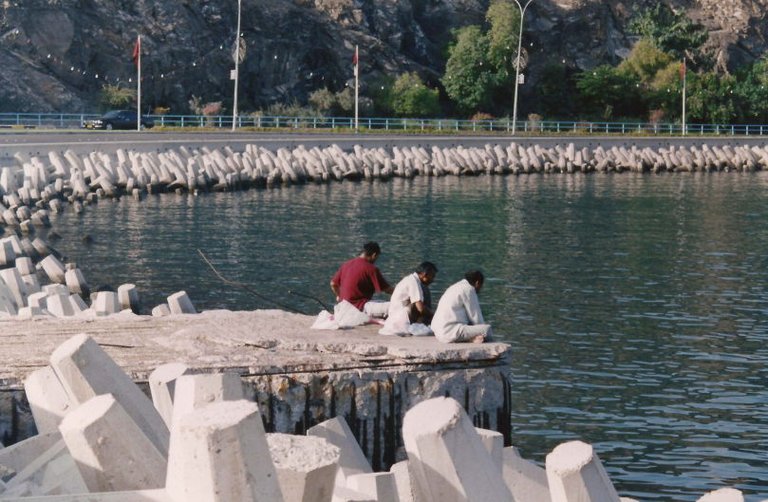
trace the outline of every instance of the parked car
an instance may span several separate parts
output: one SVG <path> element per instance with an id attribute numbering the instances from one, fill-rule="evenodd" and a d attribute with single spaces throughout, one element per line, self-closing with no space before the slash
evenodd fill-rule
<path id="1" fill-rule="evenodd" d="M 137 112 L 129 110 L 114 110 L 106 113 L 101 117 L 97 119 L 89 120 L 83 122 L 83 128 L 90 129 L 100 129 L 111 130 L 116 129 L 137 130 Z M 154 127 L 154 120 L 148 116 L 142 116 L 141 121 L 141 129 Z"/>

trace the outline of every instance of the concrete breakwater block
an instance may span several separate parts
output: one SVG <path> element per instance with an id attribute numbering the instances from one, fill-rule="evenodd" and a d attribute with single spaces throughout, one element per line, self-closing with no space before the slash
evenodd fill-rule
<path id="1" fill-rule="evenodd" d="M 580 441 L 571 441 L 558 445 L 546 458 L 546 471 L 552 502 L 574 502 L 595 501 L 608 502 L 612 501 L 619 502 L 619 496 L 601 462 L 591 445 Z"/>
<path id="2" fill-rule="evenodd" d="M 26 296 L 26 286 L 17 268 L 9 268 L 7 269 L 0 270 L 0 281 L 4 282 L 4 283 L 11 292 L 17 309 L 21 308 L 27 305 Z"/>
<path id="3" fill-rule="evenodd" d="M 300 436 L 278 433 L 266 434 L 271 457 L 276 469 L 279 482 L 285 502 L 330 502 L 333 496 L 334 484 L 339 456 L 339 449 L 329 443 L 322 438 L 309 436 Z"/>
<path id="4" fill-rule="evenodd" d="M 14 250 L 13 245 L 10 239 L 5 238 L 0 240 L 0 267 L 5 267 L 13 265 L 16 259 L 16 253 Z"/>
<path id="5" fill-rule="evenodd" d="M 180 363 L 169 363 L 157 367 L 150 375 L 148 380 L 153 404 L 162 417 L 167 426 L 170 428 L 172 421 L 176 380 L 180 377 L 188 373 L 189 369 L 187 365 Z"/>
<path id="6" fill-rule="evenodd" d="M 697 500 L 697 502 L 744 502 L 745 499 L 743 493 L 739 490 L 731 488 L 722 488 L 706 494 Z"/>
<path id="7" fill-rule="evenodd" d="M 28 466 L 62 439 L 61 435 L 58 430 L 54 432 L 41 434 L 31 437 L 5 448 L 0 448 L 0 478 L 6 478 L 11 471 L 14 475 L 20 473 Z"/>
<path id="8" fill-rule="evenodd" d="M 185 291 L 180 291 L 169 296 L 167 300 L 170 311 L 173 314 L 193 314 L 197 313 L 193 304 Z"/>
<path id="9" fill-rule="evenodd" d="M 39 265 L 45 273 L 51 282 L 59 284 L 65 284 L 66 280 L 65 275 L 66 271 L 64 266 L 59 259 L 50 254 L 40 261 Z"/>
<path id="10" fill-rule="evenodd" d="M 90 294 L 90 290 L 83 274 L 79 268 L 73 268 L 65 272 L 65 284 L 70 292 L 87 298 Z"/>
<path id="11" fill-rule="evenodd" d="M 172 423 L 176 422 L 182 417 L 214 402 L 244 400 L 243 384 L 238 373 L 218 373 L 216 374 L 207 374 L 185 375 L 179 376 L 176 380 L 174 392 Z"/>
<path id="12" fill-rule="evenodd" d="M 25 379 L 24 388 L 39 434 L 58 432 L 58 427 L 66 414 L 71 410 L 72 405 L 64 387 L 51 367 L 47 366 L 33 372 Z"/>
<path id="13" fill-rule="evenodd" d="M 158 451 L 167 456 L 168 451 L 169 431 L 165 423 L 148 398 L 94 340 L 85 335 L 76 335 L 59 346 L 51 355 L 50 364 L 74 404 L 82 404 L 100 394 L 112 394 L 124 409 L 149 439 Z"/>
<path id="14" fill-rule="evenodd" d="M 274 464 L 272 463 L 259 409 L 255 403 L 242 400 L 213 403 L 192 414 L 185 415 L 173 424 L 166 484 L 167 493 L 174 501 L 199 502 L 228 502 L 236 500 L 243 502 L 282 502 L 283 498 Z"/>
<path id="15" fill-rule="evenodd" d="M 112 291 L 101 291 L 96 293 L 92 305 L 92 309 L 97 316 L 105 316 L 115 314 L 121 311 L 121 306 L 117 293 Z"/>
<path id="16" fill-rule="evenodd" d="M 122 309 L 128 309 L 137 314 L 139 313 L 140 305 L 138 288 L 133 284 L 124 284 L 119 286 L 117 292 L 119 301 Z"/>
<path id="17" fill-rule="evenodd" d="M 418 485 L 418 489 L 429 501 L 458 501 L 479 500 L 512 501 L 512 495 L 504 484 L 501 474 L 460 404 L 452 398 L 433 398 L 419 403 L 406 413 L 403 423 L 403 439 L 414 476 L 412 481 Z"/>
<path id="18" fill-rule="evenodd" d="M 503 469 L 503 460 L 504 438 L 502 434 L 496 431 L 488 430 L 475 427 L 475 429 L 482 443 L 495 465 L 498 467 L 499 473 L 501 473 Z"/>
<path id="19" fill-rule="evenodd" d="M 7 316 L 13 316 L 17 315 L 18 310 L 16 306 L 15 296 L 9 287 L 5 285 L 5 283 L 0 280 L 0 317 Z"/>
<path id="20" fill-rule="evenodd" d="M 372 469 L 368 461 L 344 418 L 340 417 L 335 417 L 312 427 L 307 430 L 307 435 L 321 438 L 339 449 L 338 469 L 335 482 L 336 486 L 347 486 L 347 479 L 351 476 L 358 474 L 373 473 Z"/>
<path id="21" fill-rule="evenodd" d="M 153 308 L 150 314 L 154 317 L 163 317 L 171 315 L 170 309 L 168 305 L 164 303 Z"/>
<path id="22" fill-rule="evenodd" d="M 89 491 L 79 472 L 74 460 L 70 454 L 63 439 L 60 439 L 43 452 L 7 482 L 5 496 L 45 496 L 54 494 L 75 493 L 81 493 Z"/>
<path id="23" fill-rule="evenodd" d="M 141 428 L 111 394 L 104 394 L 92 398 L 75 409 L 65 417 L 60 426 L 60 431 L 70 453 L 74 459 L 86 485 L 91 492 L 103 492 L 164 487 L 166 466 L 166 453 L 156 448 L 152 441 Z"/>
<path id="24" fill-rule="evenodd" d="M 390 471 L 393 474 L 395 486 L 399 502 L 405 502 L 424 501 L 425 497 L 414 494 L 414 487 L 411 482 L 412 476 L 409 467 L 409 462 L 405 460 L 396 463 L 391 466 Z"/>
<path id="25" fill-rule="evenodd" d="M 33 262 L 31 258 L 27 256 L 16 257 L 15 263 L 15 267 L 19 270 L 19 273 L 23 276 L 35 274 L 36 272 Z"/>
<path id="26" fill-rule="evenodd" d="M 518 451 L 515 447 L 508 447 L 503 449 L 503 476 L 505 483 L 510 490 L 515 500 L 534 502 L 551 502 L 550 493 L 546 471 L 542 468 L 534 463 L 521 457 Z"/>
<path id="27" fill-rule="evenodd" d="M 398 492 L 393 473 L 389 472 L 382 472 L 378 473 L 369 473 L 352 475 L 347 480 L 347 487 L 358 492 L 366 497 L 379 502 L 399 502 Z"/>

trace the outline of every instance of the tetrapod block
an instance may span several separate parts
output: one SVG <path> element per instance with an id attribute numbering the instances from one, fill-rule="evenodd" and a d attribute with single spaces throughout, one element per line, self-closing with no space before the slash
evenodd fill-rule
<path id="1" fill-rule="evenodd" d="M 241 378 L 237 373 L 228 373 L 184 375 L 177 378 L 174 393 L 172 423 L 184 415 L 215 402 L 224 401 L 234 401 L 244 399 L 244 393 Z"/>
<path id="2" fill-rule="evenodd" d="M 744 498 L 743 493 L 739 490 L 731 488 L 722 488 L 717 490 L 709 492 L 697 500 L 697 502 L 744 502 Z"/>
<path id="3" fill-rule="evenodd" d="M 167 455 L 169 435 L 168 428 L 148 397 L 135 385 L 131 379 L 94 340 L 82 334 L 71 338 L 58 347 L 51 356 L 50 363 L 73 404 L 81 404 L 98 395 L 105 394 L 113 394 L 122 407 L 133 419 L 154 445 L 163 455 Z"/>
<path id="4" fill-rule="evenodd" d="M 64 417 L 72 408 L 70 400 L 64 387 L 50 365 L 32 372 L 25 380 L 24 388 L 33 416 L 39 434 L 44 434 L 50 432 L 58 432 L 58 427 Z"/>
<path id="5" fill-rule="evenodd" d="M 182 416 L 173 424 L 166 487 L 169 496 L 176 502 L 283 502 L 275 467 L 271 460 L 258 406 L 252 402 L 241 400 L 213 403 L 192 413 Z"/>
<path id="6" fill-rule="evenodd" d="M 546 458 L 546 471 L 552 502 L 580 502 L 599 501 L 604 502 L 619 501 L 619 497 L 600 460 L 591 445 L 578 441 L 571 441 L 558 445 Z"/>
<path id="7" fill-rule="evenodd" d="M 336 486 L 346 486 L 346 479 L 350 476 L 356 474 L 371 473 L 372 469 L 368 461 L 349 427 L 346 422 L 342 417 L 335 417 L 312 427 L 307 430 L 307 435 L 321 437 L 340 450 L 339 468 L 336 475 Z"/>
<path id="8" fill-rule="evenodd" d="M 157 367 L 150 375 L 148 380 L 153 403 L 167 425 L 170 427 L 173 415 L 173 405 L 175 390 L 176 380 L 187 373 L 189 369 L 185 364 L 179 363 L 169 363 Z"/>
<path id="9" fill-rule="evenodd" d="M 519 453 L 515 447 L 508 447 L 503 449 L 503 475 L 505 483 L 512 493 L 515 500 L 523 500 L 533 502 L 550 502 L 550 497 L 546 471 L 536 464 L 521 457 Z"/>
<path id="10" fill-rule="evenodd" d="M 379 502 L 398 502 L 398 493 L 393 474 L 389 472 L 379 472 L 375 473 L 366 473 L 353 475 L 347 478 L 347 486 L 352 489 L 361 493 Z"/>
<path id="11" fill-rule="evenodd" d="M 332 498 L 339 454 L 339 449 L 319 437 L 291 435 L 275 433 L 267 435 L 267 442 L 269 446 L 271 457 L 276 469 L 279 482 L 285 502 L 330 502 Z"/>
<path id="12" fill-rule="evenodd" d="M 193 314 L 197 313 L 193 304 L 185 291 L 180 291 L 167 297 L 167 303 L 172 314 Z"/>
<path id="13" fill-rule="evenodd" d="M 142 429 L 111 394 L 103 394 L 92 398 L 72 411 L 65 417 L 60 426 L 60 431 L 70 453 L 74 459 L 86 485 L 91 492 L 149 489 L 162 487 L 165 483 L 166 459 L 164 452 L 158 450 Z"/>
<path id="14" fill-rule="evenodd" d="M 458 402 L 451 398 L 440 397 L 422 401 L 407 412 L 403 421 L 403 437 L 415 484 L 427 500 L 444 502 L 476 500 L 511 501 L 512 496 L 504 484 L 502 477 L 471 422 Z"/>
<path id="15" fill-rule="evenodd" d="M 478 428 L 475 428 L 484 446 L 494 462 L 494 464 L 498 466 L 500 472 L 502 472 L 503 462 L 504 439 L 502 434 L 496 431 Z"/>

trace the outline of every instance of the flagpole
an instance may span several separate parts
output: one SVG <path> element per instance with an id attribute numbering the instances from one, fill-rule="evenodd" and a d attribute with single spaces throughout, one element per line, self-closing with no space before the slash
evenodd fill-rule
<path id="1" fill-rule="evenodd" d="M 241 19 L 241 0 L 238 0 L 237 30 L 235 44 L 235 68 L 233 108 L 232 131 L 236 130 L 237 121 L 238 103 L 239 72 L 240 52 L 240 41 Z"/>
<path id="2" fill-rule="evenodd" d="M 355 66 L 354 70 L 355 76 L 355 132 L 359 132 L 359 56 L 358 47 L 356 44 L 355 49 Z"/>
<path id="3" fill-rule="evenodd" d="M 137 55 L 137 131 L 141 130 L 141 67 L 141 36 L 137 34 L 137 46 L 138 50 Z"/>
<path id="4" fill-rule="evenodd" d="M 683 76 L 682 101 L 682 135 L 685 136 L 687 127 L 686 126 L 686 83 L 687 75 L 685 58 L 683 58 L 683 64 L 682 68 Z"/>

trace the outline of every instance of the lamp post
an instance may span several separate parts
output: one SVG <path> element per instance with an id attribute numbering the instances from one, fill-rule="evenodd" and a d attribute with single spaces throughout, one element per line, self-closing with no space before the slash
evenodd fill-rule
<path id="1" fill-rule="evenodd" d="M 239 65 L 241 56 L 240 52 L 241 46 L 240 34 L 241 26 L 241 0 L 238 0 L 237 30 L 236 35 L 234 57 L 235 62 L 234 79 L 233 117 L 232 126 L 232 131 L 236 131 L 238 104 L 238 95 L 239 73 Z"/>
<path id="2" fill-rule="evenodd" d="M 528 0 L 523 7 L 519 0 L 514 0 L 521 12 L 517 54 L 515 78 L 514 105 L 513 103 L 513 114 L 512 133 L 516 134 L 517 112 L 520 68 L 521 52 L 522 45 L 523 23 L 525 12 L 528 7 L 534 0 Z"/>

